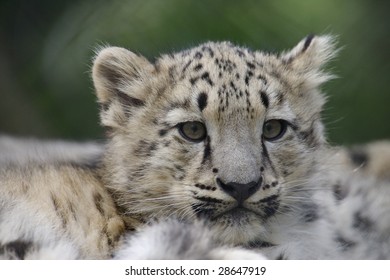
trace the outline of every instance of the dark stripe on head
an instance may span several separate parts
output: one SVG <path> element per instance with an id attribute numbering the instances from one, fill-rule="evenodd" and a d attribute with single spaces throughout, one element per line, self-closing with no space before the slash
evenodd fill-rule
<path id="1" fill-rule="evenodd" d="M 197 102 L 198 100 L 198 106 L 200 110 L 201 111 L 205 110 L 204 109 L 207 105 L 207 100 L 208 98 L 205 92 L 201 92 L 198 97 Z"/>
<path id="2" fill-rule="evenodd" d="M 261 91 L 260 94 L 262 104 L 266 107 L 264 108 L 268 108 L 269 106 L 269 99 L 267 95 L 264 91 Z"/>
<path id="3" fill-rule="evenodd" d="M 203 157 L 202 164 L 206 162 L 206 161 L 210 159 L 211 151 L 210 141 L 210 137 L 208 135 L 205 140 L 204 154 Z"/>
<path id="4" fill-rule="evenodd" d="M 262 153 L 263 159 L 264 161 L 268 161 L 269 164 L 273 172 L 276 173 L 276 171 L 272 163 L 270 158 L 266 147 L 263 141 L 262 142 Z"/>

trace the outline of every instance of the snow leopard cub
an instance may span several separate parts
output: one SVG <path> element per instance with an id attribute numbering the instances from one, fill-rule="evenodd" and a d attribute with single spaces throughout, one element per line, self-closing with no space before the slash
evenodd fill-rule
<path id="1" fill-rule="evenodd" d="M 350 258 L 389 258 L 389 239 L 387 218 L 390 214 L 388 202 L 390 195 L 385 183 L 360 179 L 341 171 L 344 165 L 326 143 L 320 115 L 325 98 L 320 91 L 320 85 L 332 77 L 322 69 L 335 54 L 333 37 L 327 36 L 309 36 L 291 50 L 277 55 L 242 48 L 227 42 L 207 43 L 186 51 L 163 56 L 154 63 L 125 49 L 112 47 L 102 49 L 94 60 L 93 79 L 101 110 L 101 120 L 109 136 L 100 160 L 91 165 L 73 161 L 28 162 L 22 165 L 13 163 L 2 165 L 0 172 L 0 255 L 17 258 L 40 257 L 49 251 L 54 258 L 62 255 L 71 258 L 207 258 L 263 258 L 255 253 L 259 251 L 269 258 L 291 259 Z M 369 190 L 367 184 L 378 186 Z M 355 188 L 344 188 L 352 183 Z"/>

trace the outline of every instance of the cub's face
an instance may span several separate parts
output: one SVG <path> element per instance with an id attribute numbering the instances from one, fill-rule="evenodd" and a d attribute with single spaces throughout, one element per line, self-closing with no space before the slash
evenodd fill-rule
<path id="1" fill-rule="evenodd" d="M 145 219 L 173 216 L 185 219 L 203 218 L 219 230 L 222 239 L 233 244 L 248 244 L 266 229 L 267 222 L 290 207 L 295 193 L 304 186 L 309 173 L 316 168 L 316 153 L 324 144 L 320 112 L 324 101 L 318 90 L 319 85 L 330 77 L 320 69 L 333 53 L 331 37 L 307 37 L 290 51 L 277 56 L 248 50 L 226 43 L 208 43 L 177 54 L 164 56 L 152 64 L 144 58 L 124 49 L 111 47 L 104 49 L 98 54 L 93 67 L 93 77 L 101 109 L 102 124 L 106 127 L 110 138 L 105 158 L 105 179 L 117 200 L 119 206 L 130 216 Z"/>

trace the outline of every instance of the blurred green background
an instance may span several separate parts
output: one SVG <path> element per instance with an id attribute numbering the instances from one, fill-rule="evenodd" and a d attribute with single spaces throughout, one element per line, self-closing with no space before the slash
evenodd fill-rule
<path id="1" fill-rule="evenodd" d="M 1 0 L 0 8 L 0 133 L 51 138 L 84 139 L 103 138 L 103 132 L 99 126 L 98 114 L 89 73 L 94 48 L 102 44 L 123 46 L 151 58 L 165 52 L 183 49 L 207 40 L 229 40 L 252 48 L 279 51 L 292 47 L 302 38 L 310 33 L 331 33 L 339 35 L 339 45 L 343 47 L 338 58 L 329 65 L 339 77 L 323 87 L 329 98 L 324 114 L 328 135 L 332 143 L 351 144 L 386 138 L 390 138 L 390 94 L 389 90 L 390 42 L 390 1 L 369 0 L 331 0 L 307 1 L 290 0 L 236 1 L 146 0 L 108 1 L 74 0 L 61 1 L 43 0 Z"/>

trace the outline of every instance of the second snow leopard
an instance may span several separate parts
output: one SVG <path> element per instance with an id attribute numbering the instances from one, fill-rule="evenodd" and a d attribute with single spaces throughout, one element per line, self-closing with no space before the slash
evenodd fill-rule
<path id="1" fill-rule="evenodd" d="M 205 245 L 211 237 L 213 243 L 243 247 L 263 253 L 269 258 L 291 259 L 390 258 L 390 222 L 390 189 L 385 182 L 359 178 L 359 174 L 343 172 L 343 155 L 339 156 L 326 144 L 320 114 L 325 100 L 319 86 L 332 77 L 322 69 L 335 54 L 333 39 L 329 36 L 309 36 L 290 51 L 277 55 L 254 51 L 227 43 L 207 43 L 183 52 L 163 56 L 154 63 L 125 49 L 112 47 L 101 50 L 94 61 L 93 79 L 101 109 L 101 120 L 109 136 L 102 158 L 95 166 L 63 161 L 45 163 L 9 164 L 0 171 L 1 232 L 0 239 L 2 252 L 9 252 L 15 247 L 23 247 L 24 252 L 53 248 L 63 243 L 76 253 L 68 255 L 83 258 L 106 258 L 113 254 L 130 258 L 163 258 L 167 248 L 177 248 L 166 258 L 216 258 L 220 253 L 209 255 L 189 247 L 176 245 L 176 236 Z M 196 220 L 203 221 L 194 227 L 200 234 L 185 235 L 188 223 Z M 164 222 L 144 229 L 143 225 L 156 220 Z M 213 235 L 201 233 L 204 227 L 209 228 Z M 163 221 L 172 216 L 179 222 Z M 186 254 L 184 248 L 196 255 Z M 127 238 L 122 237 L 127 229 Z"/>

